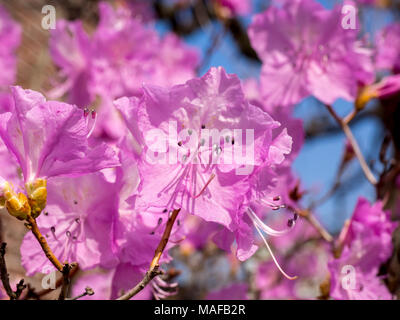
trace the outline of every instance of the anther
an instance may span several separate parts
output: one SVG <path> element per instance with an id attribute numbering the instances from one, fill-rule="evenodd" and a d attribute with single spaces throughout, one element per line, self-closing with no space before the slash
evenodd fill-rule
<path id="1" fill-rule="evenodd" d="M 84 108 L 84 117 L 87 117 L 88 116 L 90 112 L 88 108 Z"/>

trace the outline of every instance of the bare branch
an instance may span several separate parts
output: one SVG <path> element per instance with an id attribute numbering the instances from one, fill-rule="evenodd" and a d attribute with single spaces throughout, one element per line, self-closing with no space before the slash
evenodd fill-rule
<path id="1" fill-rule="evenodd" d="M 7 269 L 5 258 L 6 250 L 6 246 L 7 244 L 3 242 L 1 245 L 0 250 L 0 275 L 3 286 L 7 294 L 10 298 L 12 300 L 17 300 L 20 296 L 22 292 L 26 287 L 26 286 L 23 279 L 17 284 L 17 290 L 14 292 L 11 287 L 9 279 L 9 275 Z"/>

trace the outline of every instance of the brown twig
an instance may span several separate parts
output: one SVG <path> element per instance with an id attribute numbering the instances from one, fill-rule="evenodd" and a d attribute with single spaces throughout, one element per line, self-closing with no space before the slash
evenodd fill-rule
<path id="1" fill-rule="evenodd" d="M 70 284 L 70 273 L 73 267 L 72 263 L 71 265 L 65 262 L 62 272 L 62 284 L 59 297 L 58 300 L 65 300 L 68 296 Z"/>
<path id="2" fill-rule="evenodd" d="M 40 299 L 40 297 L 44 296 L 47 294 L 48 294 L 54 290 L 55 289 L 48 288 L 50 289 L 44 289 L 38 292 L 36 292 L 34 288 L 29 288 L 28 292 L 24 299 L 34 298 L 35 299 Z M 74 263 L 75 264 L 71 264 L 71 268 L 72 267 L 69 273 L 69 277 L 70 279 L 76 274 L 79 269 L 79 268 L 78 264 Z M 64 280 L 62 275 L 62 277 L 59 278 L 56 283 L 56 288 L 58 288 L 62 285 Z"/>
<path id="3" fill-rule="evenodd" d="M 7 294 L 11 300 L 17 300 L 20 296 L 22 292 L 26 287 L 22 278 L 18 284 L 17 283 L 16 291 L 14 292 L 10 285 L 9 276 L 7 269 L 5 258 L 6 248 L 7 243 L 2 243 L 0 249 L 0 275 L 3 286 Z"/>
<path id="4" fill-rule="evenodd" d="M 95 294 L 95 293 L 92 288 L 88 287 L 86 287 L 85 290 L 85 292 L 73 298 L 69 299 L 66 300 L 78 300 L 83 297 L 87 296 L 91 296 Z"/>
<path id="5" fill-rule="evenodd" d="M 28 227 L 32 232 L 38 241 L 44 252 L 46 256 L 56 269 L 62 273 L 63 273 L 64 265 L 61 263 L 59 261 L 53 253 L 48 244 L 45 238 L 41 233 L 38 227 L 35 219 L 30 215 L 29 214 L 27 219 L 28 223 Z"/>
<path id="6" fill-rule="evenodd" d="M 143 279 L 134 287 L 125 294 L 118 298 L 117 300 L 128 300 L 137 294 L 142 290 L 150 283 L 152 279 L 163 273 L 159 268 L 159 261 L 164 250 L 168 242 L 173 226 L 178 215 L 181 209 L 177 209 L 172 211 L 172 213 L 167 222 L 163 235 L 159 244 L 156 250 L 148 271 L 146 273 Z"/>
<path id="7" fill-rule="evenodd" d="M 353 135 L 351 130 L 347 123 L 340 118 L 336 113 L 332 106 L 328 105 L 325 105 L 327 109 L 332 116 L 341 127 L 353 149 L 356 156 L 366 177 L 368 180 L 372 185 L 376 185 L 377 184 L 377 180 L 371 171 L 366 161 L 354 136 Z"/>
<path id="8" fill-rule="evenodd" d="M 310 212 L 309 210 L 301 210 L 303 211 L 299 211 L 299 214 L 308 221 L 321 236 L 324 240 L 330 243 L 334 242 L 333 241 L 333 237 L 332 236 L 319 222 Z"/>

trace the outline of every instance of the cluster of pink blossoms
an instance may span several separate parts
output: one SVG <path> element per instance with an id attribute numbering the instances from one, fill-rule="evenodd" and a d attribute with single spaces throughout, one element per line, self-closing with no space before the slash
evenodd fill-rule
<path id="1" fill-rule="evenodd" d="M 367 87 L 369 96 L 374 98 L 399 93 L 400 47 L 386 45 L 400 38 L 398 25 L 389 26 L 377 36 L 377 50 L 369 49 L 358 37 L 358 30 L 344 30 L 341 25 L 341 5 L 329 10 L 313 0 L 292 0 L 278 6 L 272 5 L 264 12 L 255 16 L 248 30 L 251 43 L 263 63 L 260 79 L 241 80 L 221 67 L 212 67 L 201 78 L 196 75 L 200 55 L 174 34 L 168 33 L 161 37 L 148 22 L 147 11 L 136 15 L 144 3 L 134 1 L 130 6 L 114 8 L 106 2 L 99 3 L 99 24 L 91 34 L 87 33 L 81 22 L 59 20 L 49 42 L 51 56 L 59 71 L 48 100 L 41 93 L 15 86 L 16 63 L 15 50 L 19 43 L 20 29 L 0 7 L 0 39 L 7 45 L 0 48 L 0 66 L 4 71 L 0 76 L 0 158 L 3 164 L 0 174 L 0 196 L 5 199 L 7 210 L 20 220 L 26 219 L 24 192 L 37 216 L 37 224 L 58 261 L 77 262 L 81 270 L 96 270 L 81 277 L 72 290 L 78 296 L 89 283 L 96 293 L 95 299 L 115 299 L 139 282 L 147 270 L 172 212 L 179 209 L 179 215 L 160 261 L 165 264 L 173 260 L 168 250 L 183 243 L 200 249 L 209 241 L 240 261 L 246 261 L 256 253 L 260 244 L 265 245 L 271 258 L 256 267 L 256 286 L 261 298 L 315 298 L 318 292 L 301 293 L 301 281 L 321 283 L 329 276 L 330 296 L 335 299 L 388 299 L 392 296 L 378 275 L 380 266 L 390 258 L 392 251 L 391 237 L 396 226 L 379 202 L 371 206 L 365 199 L 360 199 L 353 215 L 339 237 L 339 246 L 334 256 L 326 243 L 295 250 L 296 244 L 318 236 L 317 231 L 304 222 L 298 223 L 302 188 L 292 166 L 304 143 L 303 122 L 292 115 L 295 105 L 311 95 L 328 105 L 340 98 L 354 102 L 363 87 Z M 22 264 L 28 275 L 51 272 L 54 268 L 32 233 L 27 232 L 21 247 Z M 158 277 L 137 298 L 167 298 L 175 286 Z M 246 284 L 235 283 L 208 294 L 207 299 L 248 298 Z M 227 8 L 232 15 L 244 15 L 250 12 L 250 1 L 217 0 L 217 5 Z M 350 291 L 343 288 L 341 280 L 342 268 L 351 264 L 356 272 L 357 286 Z M 388 68 L 394 75 L 374 84 L 375 71 Z M 273 219 L 270 212 L 285 209 Z M 287 260 L 285 254 L 294 250 L 294 254 Z M 274 227 L 264 222 L 271 219 Z"/>

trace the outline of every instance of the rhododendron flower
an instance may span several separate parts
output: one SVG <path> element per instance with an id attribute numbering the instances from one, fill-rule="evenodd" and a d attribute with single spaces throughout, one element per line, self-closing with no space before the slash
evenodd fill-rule
<path id="1" fill-rule="evenodd" d="M 153 29 L 144 25 L 132 16 L 132 12 L 124 7 L 119 7 L 114 10 L 111 5 L 102 1 L 99 5 L 100 21 L 94 33 L 89 37 L 83 29 L 80 22 L 74 22 L 58 21 L 57 29 L 52 32 L 50 43 L 50 49 L 54 61 L 61 69 L 60 75 L 66 78 L 64 83 L 54 88 L 50 95 L 58 97 L 67 92 L 69 101 L 81 107 L 86 107 L 94 102 L 97 106 L 99 117 L 95 134 L 112 138 L 120 138 L 124 132 L 124 128 L 112 105 L 113 99 L 133 95 L 139 92 L 143 83 L 149 83 L 168 86 L 185 81 L 193 77 L 199 60 L 198 52 L 187 46 L 176 36 L 171 33 L 166 34 L 162 39 Z"/>
<path id="2" fill-rule="evenodd" d="M 355 299 L 359 300 L 370 299 L 390 299 L 391 296 L 386 287 L 378 276 L 380 265 L 385 262 L 391 256 L 393 248 L 391 238 L 391 236 L 397 224 L 390 221 L 390 213 L 382 210 L 382 203 L 379 202 L 371 206 L 366 199 L 361 198 L 357 204 L 353 216 L 340 235 L 340 244 L 343 249 L 339 252 L 340 257 L 336 259 L 332 259 L 328 265 L 331 275 L 331 297 L 335 299 Z M 347 274 L 349 278 L 347 284 L 343 287 L 343 272 L 348 266 L 352 266 L 351 275 Z"/>
<path id="3" fill-rule="evenodd" d="M 78 177 L 65 179 L 61 177 L 49 180 L 48 187 L 47 205 L 44 213 L 37 220 L 38 225 L 53 252 L 59 261 L 78 262 L 80 269 L 86 269 L 93 268 L 100 265 L 109 268 L 115 266 L 118 261 L 114 244 L 113 231 L 118 213 L 118 189 L 116 185 L 107 181 L 102 173 L 94 173 Z M 22 263 L 28 275 L 32 275 L 38 272 L 47 273 L 43 271 L 54 268 L 43 253 L 39 244 L 34 238 L 33 233 L 28 233 L 25 237 L 21 249 Z"/>
<path id="4" fill-rule="evenodd" d="M 363 48 L 357 38 L 357 30 L 347 29 L 342 28 L 342 20 L 341 5 L 336 6 L 333 10 L 328 10 L 314 0 L 296 0 L 285 2 L 282 8 L 271 6 L 263 13 L 255 16 L 249 30 L 249 34 L 252 44 L 262 61 L 261 85 L 265 104 L 275 106 L 292 106 L 311 94 L 326 104 L 332 104 L 336 99 L 341 98 L 352 101 L 355 99 L 360 84 L 367 84 L 373 81 L 374 77 L 372 65 L 370 58 L 371 52 L 367 49 Z"/>
<path id="5" fill-rule="evenodd" d="M 376 58 L 375 56 L 376 67 L 379 69 L 384 69 L 391 70 L 395 73 L 399 73 L 400 71 L 400 23 L 393 23 L 378 32 L 376 36 Z"/>
<path id="6" fill-rule="evenodd" d="M 24 90 L 19 87 L 12 87 L 13 107 L 11 111 L 0 114 L 0 136 L 10 152 L 14 155 L 21 169 L 25 182 L 32 182 L 38 179 L 45 179 L 65 175 L 79 175 L 97 171 L 104 168 L 117 166 L 119 163 L 114 151 L 104 143 L 92 144 L 88 139 L 92 128 L 88 123 L 88 117 L 85 117 L 84 112 L 75 106 L 54 101 L 46 101 L 45 97 L 39 93 L 31 90 Z"/>
<path id="7" fill-rule="evenodd" d="M 271 169 L 283 162 L 286 154 L 290 153 L 291 139 L 283 128 L 282 133 L 272 140 L 272 131 L 281 125 L 259 108 L 248 103 L 245 99 L 239 79 L 235 76 L 226 74 L 222 68 L 213 68 L 201 78 L 188 81 L 183 85 L 175 86 L 170 89 L 152 86 L 145 86 L 141 98 L 123 98 L 115 102 L 116 107 L 121 111 L 128 126 L 136 140 L 141 144 L 142 149 L 138 166 L 143 179 L 139 195 L 135 201 L 136 209 L 140 212 L 150 212 L 157 216 L 167 213 L 174 209 L 181 208 L 181 215 L 194 214 L 209 222 L 215 222 L 225 227 L 226 231 L 213 240 L 224 249 L 230 250 L 229 245 L 235 238 L 238 248 L 237 253 L 238 259 L 245 260 L 255 252 L 250 219 L 257 222 L 258 226 L 271 235 L 281 234 L 260 224 L 255 214 L 248 213 L 242 207 L 251 186 L 249 179 L 255 168 L 269 165 Z M 240 148 L 242 157 L 228 157 L 234 148 Z M 253 141 L 244 136 L 251 130 Z M 205 135 L 206 128 L 216 135 Z"/>

